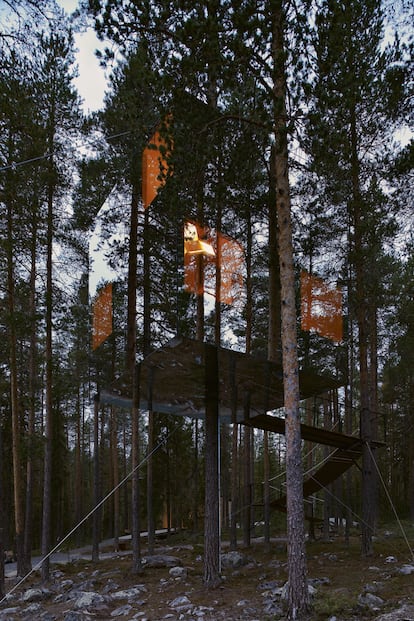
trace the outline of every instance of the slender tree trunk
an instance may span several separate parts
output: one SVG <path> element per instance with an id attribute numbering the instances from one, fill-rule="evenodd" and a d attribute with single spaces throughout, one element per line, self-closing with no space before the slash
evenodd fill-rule
<path id="1" fill-rule="evenodd" d="M 99 560 L 99 551 L 101 516 L 101 510 L 96 508 L 100 501 L 100 460 L 99 429 L 99 396 L 96 394 L 94 401 L 94 452 L 93 463 L 94 475 L 93 479 L 94 483 L 94 504 L 95 510 L 93 514 L 93 526 L 92 549 L 92 562 L 97 563 Z"/>
<path id="2" fill-rule="evenodd" d="M 155 524 L 153 500 L 154 490 L 154 479 L 153 474 L 154 466 L 154 462 L 152 453 L 154 445 L 154 414 L 152 406 L 153 374 L 151 370 L 148 388 L 148 439 L 147 462 L 147 518 L 148 548 L 149 554 L 153 553 L 155 542 Z M 151 352 L 151 309 L 150 305 L 151 299 L 150 246 L 149 209 L 147 208 L 144 213 L 143 254 L 143 309 L 144 323 L 143 330 L 144 334 L 143 345 L 143 352 L 144 358 Z"/>
<path id="3" fill-rule="evenodd" d="M 344 477 L 340 476 L 333 484 L 334 496 L 333 502 L 334 506 L 334 513 L 336 520 L 338 532 L 342 534 L 343 530 L 343 522 L 342 518 L 344 517 L 342 509 L 344 504 L 343 501 Z M 335 430 L 341 433 L 343 432 L 341 418 L 339 414 L 339 398 L 337 389 L 335 389 L 330 392 L 330 396 L 333 415 L 333 426 Z"/>
<path id="4" fill-rule="evenodd" d="M 314 498 L 311 497 L 309 501 L 309 515 L 310 519 L 309 526 L 309 537 L 312 541 L 316 539 L 315 530 L 315 524 L 314 519 L 315 515 L 315 504 Z M 314 399 L 307 399 L 305 407 L 306 407 L 306 421 L 308 425 L 315 425 L 314 418 Z M 314 445 L 312 442 L 308 442 L 304 445 L 306 446 L 307 459 L 307 463 L 306 465 L 309 472 L 312 472 L 314 460 L 314 455 L 313 453 Z"/>
<path id="5" fill-rule="evenodd" d="M 82 430 L 83 415 L 82 408 L 80 390 L 80 385 L 78 385 L 75 416 L 76 416 L 75 425 L 76 440 L 75 447 L 75 489 L 76 491 L 74 500 L 75 520 L 77 524 L 81 521 L 82 515 L 82 501 L 83 497 L 82 490 Z M 76 538 L 78 546 L 80 546 L 81 538 L 81 530 L 78 528 L 76 532 Z"/>
<path id="6" fill-rule="evenodd" d="M 253 241 L 252 219 L 250 206 L 247 217 L 247 234 L 245 258 L 246 262 L 246 295 L 245 314 L 246 318 L 245 341 L 245 353 L 250 355 L 252 347 L 253 314 L 253 298 L 252 273 Z"/>
<path id="7" fill-rule="evenodd" d="M 268 351 L 267 353 L 269 361 L 281 362 L 281 307 L 280 284 L 279 256 L 277 226 L 277 210 L 275 209 L 276 197 L 276 185 L 275 154 L 274 149 L 272 147 L 270 163 L 269 196 L 269 300 L 268 325 Z M 270 544 L 270 469 L 268 432 L 265 431 L 264 436 L 264 510 L 265 532 L 265 542 Z"/>
<path id="8" fill-rule="evenodd" d="M 114 491 L 113 500 L 113 526 L 114 548 L 117 552 L 119 549 L 120 514 L 120 493 L 118 488 L 119 482 L 119 468 L 118 445 L 118 436 L 117 413 L 115 408 L 111 407 L 110 413 L 111 427 L 111 455 L 113 479 L 113 487 Z"/>
<path id="9" fill-rule="evenodd" d="M 131 411 L 132 427 L 131 439 L 132 447 L 132 467 L 133 471 L 132 482 L 132 530 L 133 572 L 138 574 L 142 572 L 140 537 L 140 518 L 139 473 L 138 469 L 139 461 L 139 406 L 140 380 L 136 365 L 136 302 L 137 280 L 137 240 L 138 218 L 138 189 L 133 187 L 131 206 L 129 250 L 128 269 L 128 292 L 127 315 L 127 359 L 126 366 L 130 379 L 132 398 L 132 407 Z"/>
<path id="10" fill-rule="evenodd" d="M 276 192 L 276 178 L 275 163 L 276 159 L 272 148 L 270 167 L 270 196 L 274 203 L 269 205 L 269 326 L 268 347 L 267 356 L 269 360 L 281 362 L 281 346 L 280 341 L 281 337 L 280 314 L 281 316 L 279 259 L 277 237 L 277 213 L 275 208 Z M 265 540 L 266 544 L 270 544 L 270 482 L 269 439 L 268 432 L 264 431 L 264 444 L 263 448 L 264 456 L 264 510 L 265 532 Z"/>
<path id="11" fill-rule="evenodd" d="M 193 503 L 193 526 L 194 532 L 198 532 L 198 513 L 199 491 L 199 434 L 198 419 L 194 419 L 194 450 L 193 454 L 194 458 L 194 464 L 193 468 L 194 474 L 194 480 Z"/>
<path id="12" fill-rule="evenodd" d="M 349 303 L 350 293 L 352 289 L 352 269 L 349 262 L 348 283 L 348 306 L 347 310 L 348 320 L 347 349 L 346 347 L 346 367 L 347 383 L 345 387 L 345 431 L 347 435 L 352 435 L 353 431 L 353 398 L 352 400 L 354 381 L 354 361 L 353 320 Z M 345 542 L 348 546 L 350 542 L 350 530 L 352 522 L 352 512 L 351 508 L 352 496 L 352 474 L 349 468 L 346 473 L 346 501 L 347 509 L 345 535 Z M 351 237 L 349 229 L 348 234 L 349 244 Z"/>
<path id="13" fill-rule="evenodd" d="M 284 401 L 286 416 L 286 463 L 288 554 L 288 619 L 292 620 L 299 619 L 309 612 L 309 598 L 307 581 L 303 494 L 303 476 L 299 406 L 299 381 L 297 347 L 295 290 L 290 193 L 288 169 L 286 93 L 283 0 L 275 0 L 273 18 L 273 42 L 272 47 L 274 61 L 275 135 L 276 204 L 279 238 L 279 251 L 281 298 L 282 352 L 284 382 Z"/>
<path id="14" fill-rule="evenodd" d="M 99 502 L 103 501 L 102 500 L 105 487 L 105 479 L 106 469 L 105 465 L 108 459 L 105 446 L 105 411 L 106 413 L 105 406 L 100 407 L 99 427 L 99 466 L 98 470 L 99 478 Z M 99 521 L 99 528 L 101 539 L 105 530 L 105 520 L 106 502 L 98 509 Z M 110 462 L 110 454 L 109 456 L 109 464 Z M 110 511 L 108 511 L 109 515 Z"/>
<path id="15" fill-rule="evenodd" d="M 369 398 L 369 378 L 368 355 L 369 333 L 369 321 L 366 291 L 365 262 L 363 248 L 363 236 L 362 199 L 360 191 L 360 168 L 357 150 L 356 111 L 354 104 L 350 109 L 351 132 L 351 144 L 352 156 L 351 163 L 352 199 L 351 203 L 354 228 L 354 251 L 356 302 L 356 315 L 358 326 L 359 367 L 361 415 L 360 422 L 361 437 L 364 443 L 362 458 L 362 533 L 361 544 L 363 556 L 369 556 L 373 555 L 372 539 L 374 524 L 374 503 L 373 490 L 374 482 L 371 449 L 372 432 L 371 425 L 371 416 Z"/>
<path id="16" fill-rule="evenodd" d="M 251 491 L 250 495 L 251 499 L 250 525 L 250 532 L 254 537 L 255 531 L 255 507 L 254 507 L 255 489 L 255 435 L 252 429 L 250 440 L 250 487 Z"/>
<path id="17" fill-rule="evenodd" d="M 33 473 L 34 451 L 35 425 L 36 403 L 37 372 L 36 368 L 37 346 L 36 296 L 36 286 L 37 234 L 38 227 L 37 224 L 38 214 L 36 209 L 33 215 L 32 227 L 31 250 L 30 285 L 29 301 L 31 330 L 30 337 L 29 364 L 29 407 L 28 430 L 28 445 L 26 469 L 26 507 L 25 524 L 24 547 L 24 554 L 25 574 L 31 569 L 33 506 Z"/>
<path id="18" fill-rule="evenodd" d="M 325 542 L 328 542 L 330 538 L 330 517 L 332 512 L 331 509 L 331 495 L 326 487 L 323 493 L 324 502 L 323 521 L 323 538 Z M 328 401 L 327 400 L 327 394 L 323 394 L 323 417 L 324 425 L 323 425 L 325 429 L 331 429 L 331 421 Z M 324 445 L 323 449 L 324 459 L 328 458 L 330 450 L 330 447 Z"/>
<path id="19" fill-rule="evenodd" d="M 43 495 L 42 538 L 42 556 L 46 557 L 50 550 L 52 525 L 51 520 L 52 496 L 52 461 L 53 439 L 53 396 L 52 387 L 53 371 L 52 366 L 53 362 L 52 341 L 53 284 L 52 261 L 54 228 L 53 219 L 53 204 L 55 184 L 54 179 L 54 164 L 52 154 L 50 160 L 48 188 L 47 235 L 46 282 L 46 338 L 45 349 L 46 371 L 45 394 L 45 441 L 44 464 Z M 42 582 L 48 582 L 50 577 L 50 561 L 48 556 L 42 563 Z M 49 153 L 53 152 L 54 138 L 53 132 L 55 124 L 54 115 L 54 107 L 52 106 L 50 125 L 52 131 L 49 141 Z"/>
<path id="20" fill-rule="evenodd" d="M 251 506 L 252 502 L 251 491 L 251 428 L 245 425 L 243 436 L 243 481 L 244 485 L 243 502 L 243 544 L 245 547 L 249 547 L 251 542 Z M 245 417 L 248 418 L 250 406 L 248 396 L 246 398 L 246 406 Z"/>
<path id="21" fill-rule="evenodd" d="M 351 507 L 352 493 L 352 475 L 349 468 L 346 473 L 345 489 L 346 515 L 345 533 L 344 537 L 346 545 L 349 545 L 350 541 L 350 530 L 352 522 L 352 511 Z M 345 389 L 345 430 L 348 435 L 352 435 L 352 412 L 350 400 L 350 391 L 347 386 Z"/>
<path id="22" fill-rule="evenodd" d="M 281 302 L 280 279 L 279 256 L 277 225 L 277 210 L 275 209 L 276 197 L 276 173 L 275 166 L 276 160 L 274 146 L 271 151 L 270 172 L 270 185 L 269 192 L 270 196 L 269 213 L 269 291 L 268 336 L 268 359 L 272 361 L 281 362 L 282 358 L 281 351 Z"/>
<path id="23" fill-rule="evenodd" d="M 242 495 L 243 501 L 242 519 L 243 541 L 243 546 L 250 547 L 251 537 L 252 497 L 252 462 L 251 441 L 252 433 L 250 427 L 245 426 L 243 430 L 243 449 L 241 454 L 243 463 L 243 491 Z M 245 347 L 246 354 L 250 354 L 252 345 L 253 311 L 252 288 L 251 266 L 252 264 L 252 238 L 251 215 L 249 209 L 247 226 L 248 230 L 246 252 L 246 303 L 245 310 L 246 314 Z M 244 407 L 244 419 L 250 418 L 250 396 L 246 393 Z"/>
<path id="24" fill-rule="evenodd" d="M 130 519 L 130 508 L 132 503 L 130 501 L 128 491 L 128 486 L 124 484 L 123 489 L 123 529 L 124 533 L 129 533 L 132 531 Z M 126 431 L 126 421 L 124 416 L 122 432 L 122 445 L 123 467 L 123 479 L 127 476 L 128 469 L 127 450 L 127 443 L 129 448 L 129 442 L 127 442 Z"/>
<path id="25" fill-rule="evenodd" d="M 230 361 L 231 366 L 230 370 L 231 386 L 231 411 L 232 433 L 232 443 L 231 454 L 232 458 L 231 465 L 231 504 L 230 527 L 230 549 L 235 550 L 237 547 L 237 526 L 239 502 L 239 454 L 238 449 L 239 427 L 237 420 L 237 394 L 236 371 L 236 359 L 231 356 Z"/>
<path id="26" fill-rule="evenodd" d="M 120 489 L 118 489 L 119 481 L 119 470 L 120 466 L 119 462 L 118 425 L 119 411 L 112 405 L 109 411 L 109 447 L 111 467 L 113 496 L 113 505 L 112 526 L 114 542 L 114 550 L 119 551 L 120 519 Z M 112 338 L 111 345 L 111 377 L 115 379 L 116 355 L 116 341 Z"/>
<path id="27" fill-rule="evenodd" d="M 366 334 L 361 322 L 359 331 L 360 367 L 361 409 L 361 437 L 364 443 L 363 447 L 362 464 L 362 537 L 361 542 L 363 556 L 371 556 L 373 552 L 372 538 L 375 518 L 374 514 L 373 497 L 373 464 L 370 446 L 372 437 L 371 433 L 370 414 L 367 384 L 368 384 L 368 370 L 366 365 L 367 359 L 366 345 L 364 343 Z"/>
<path id="28" fill-rule="evenodd" d="M 204 582 L 207 587 L 215 588 L 221 582 L 220 573 L 220 548 L 219 525 L 219 502 L 218 439 L 219 427 L 218 414 L 218 352 L 216 347 L 206 343 L 204 347 L 205 367 L 205 392 L 206 414 L 205 428 L 206 432 L 206 441 L 205 490 L 204 575 Z"/>
<path id="29" fill-rule="evenodd" d="M 369 368 L 370 411 L 371 413 L 371 432 L 372 440 L 378 440 L 378 418 L 379 414 L 378 393 L 378 326 L 377 309 L 372 301 L 369 310 L 370 319 Z M 375 530 L 378 521 L 379 511 L 378 482 L 378 473 L 373 463 L 373 481 L 372 496 L 373 504 L 374 524 L 373 526 Z M 371 447 L 373 460 L 377 459 L 375 447 Z"/>
<path id="30" fill-rule="evenodd" d="M 229 526 L 229 512 L 230 490 L 230 472 L 231 472 L 229 427 L 226 423 L 220 426 L 220 472 L 221 512 L 221 517 L 220 522 L 222 531 L 225 527 L 226 531 Z"/>
<path id="31" fill-rule="evenodd" d="M 153 373 L 153 368 L 150 372 L 148 391 L 148 442 L 147 473 L 147 518 L 148 540 L 148 553 L 153 555 L 155 543 L 155 522 L 153 504 L 153 465 L 152 452 L 154 448 L 154 414 L 152 410 Z"/>
<path id="32" fill-rule="evenodd" d="M 232 475 L 231 484 L 231 505 L 230 528 L 230 548 L 234 551 L 237 547 L 237 529 L 238 507 L 239 503 L 238 496 L 239 498 L 238 489 L 239 464 L 238 455 L 238 444 L 239 426 L 237 423 L 233 423 L 232 428 L 232 466 L 231 471 Z"/>
<path id="33" fill-rule="evenodd" d="M 132 466 L 133 470 L 132 483 L 132 541 L 133 561 L 132 570 L 134 574 L 142 574 L 141 548 L 140 537 L 140 501 L 139 494 L 140 490 L 139 479 L 139 468 L 138 470 L 139 461 L 139 377 L 137 377 L 134 383 L 134 390 L 133 405 L 131 413 L 132 421 Z"/>
<path id="34" fill-rule="evenodd" d="M 269 443 L 269 438 L 268 431 L 264 431 L 263 437 L 263 441 L 264 477 L 264 540 L 266 545 L 270 544 L 270 466 Z"/>
<path id="35" fill-rule="evenodd" d="M 14 501 L 15 539 L 15 549 L 17 561 L 17 576 L 24 576 L 24 518 L 22 498 L 21 453 L 21 435 L 20 412 L 18 393 L 18 379 L 16 345 L 17 337 L 16 333 L 15 294 L 15 278 L 13 244 L 13 208 L 10 200 L 8 200 L 7 209 L 7 275 L 9 326 L 9 353 L 10 375 L 10 400 L 12 420 L 12 445 L 13 467 Z"/>

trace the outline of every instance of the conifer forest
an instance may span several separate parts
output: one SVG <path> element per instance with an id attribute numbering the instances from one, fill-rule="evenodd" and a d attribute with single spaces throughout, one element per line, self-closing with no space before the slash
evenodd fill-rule
<path id="1" fill-rule="evenodd" d="M 49 580 L 48 553 L 63 541 L 68 548 L 92 543 L 96 556 L 100 540 L 132 534 L 133 571 L 140 572 L 140 532 L 146 531 L 149 549 L 159 528 L 205 533 L 204 582 L 213 589 L 221 579 L 216 557 L 220 538 L 247 546 L 253 534 L 288 533 L 290 620 L 307 613 L 305 538 L 331 521 L 360 528 L 362 555 L 372 555 L 378 524 L 414 518 L 414 84 L 413 80 L 414 0 L 80 0 L 76 3 L 53 0 L 1 0 L 0 9 L 0 551 L 13 550 L 19 577 L 30 571 L 33 553 L 43 555 L 42 580 Z M 79 34 L 94 29 L 108 85 L 100 109 L 90 111 L 76 88 Z M 330 454 L 337 450 L 350 467 L 337 466 Z"/>

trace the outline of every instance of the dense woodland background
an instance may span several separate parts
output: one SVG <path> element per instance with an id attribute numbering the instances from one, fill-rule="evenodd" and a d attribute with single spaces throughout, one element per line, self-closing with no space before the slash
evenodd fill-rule
<path id="1" fill-rule="evenodd" d="M 275 202 L 275 176 L 272 164 L 276 99 L 272 87 L 277 72 L 272 40 L 279 1 L 256 0 L 85 2 L 70 19 L 52 2 L 6 0 L 0 16 L 0 253 L 0 365 L 0 519 L 3 547 L 19 552 L 19 573 L 26 571 L 33 550 L 48 551 L 131 471 L 131 416 L 128 410 L 103 405 L 94 419 L 94 396 L 129 369 L 128 273 L 131 268 L 130 214 L 136 209 L 137 237 L 136 360 L 180 333 L 265 357 L 277 358 L 278 311 L 269 292 L 277 281 Z M 344 380 L 344 389 L 302 404 L 304 422 L 359 434 L 361 412 L 369 422 L 369 435 L 387 443 L 375 455 L 374 521 L 414 517 L 414 439 L 413 82 L 412 66 L 414 5 L 412 1 L 294 0 L 282 4 L 286 14 L 285 29 L 288 102 L 287 119 L 297 280 L 300 365 Z M 139 416 L 140 512 L 142 529 L 183 527 L 201 530 L 204 510 L 204 427 L 200 421 L 143 413 Z M 285 452 L 284 437 L 221 426 L 221 489 L 224 531 L 240 525 L 239 537 L 247 544 L 253 532 L 281 532 L 285 517 L 264 515 L 264 494 L 275 498 L 284 493 Z M 201 317 L 200 299 L 183 290 L 182 227 L 186 218 L 201 221 L 240 241 L 245 251 L 245 295 L 234 305 L 208 304 Z M 300 329 L 299 276 L 302 268 L 342 288 L 345 339 L 339 344 Z M 86 117 L 72 81 L 76 73 L 73 31 L 92 26 L 109 44 L 101 59 L 111 77 L 102 111 Z M 91 350 L 91 299 L 88 288 L 90 236 L 99 221 L 107 261 L 115 271 L 113 333 L 96 351 Z M 150 208 L 144 212 L 140 199 L 142 153 L 159 122 L 173 111 L 173 174 Z M 71 536 L 70 545 L 79 545 L 97 538 L 117 537 L 131 530 L 131 483 L 129 479 Z M 356 468 L 313 501 L 315 515 L 361 519 L 361 473 Z M 327 456 L 321 447 L 303 445 L 305 470 Z M 101 211 L 110 194 L 110 208 Z"/>

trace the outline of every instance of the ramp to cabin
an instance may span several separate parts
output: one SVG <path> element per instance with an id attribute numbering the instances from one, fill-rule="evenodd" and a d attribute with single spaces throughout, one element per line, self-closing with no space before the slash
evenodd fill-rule
<path id="1" fill-rule="evenodd" d="M 362 455 L 363 447 L 363 441 L 359 438 L 341 433 L 307 425 L 301 423 L 301 436 L 303 440 L 334 447 L 334 451 L 325 459 L 320 467 L 303 482 L 303 495 L 305 499 L 326 487 L 347 471 L 351 466 L 355 464 Z M 264 414 L 245 419 L 242 424 L 249 426 L 285 435 L 285 420 L 275 416 Z M 270 503 L 271 507 L 286 512 L 286 495 Z M 371 443 L 374 448 L 384 447 L 384 443 L 378 441 Z"/>
<path id="2" fill-rule="evenodd" d="M 335 449 L 331 455 L 325 460 L 318 470 L 317 470 L 304 481 L 303 488 L 303 497 L 307 498 L 326 487 L 333 482 L 343 474 L 352 466 L 357 463 L 362 454 L 362 449 L 363 445 L 361 440 L 360 444 L 348 449 Z M 271 507 L 286 513 L 286 495 L 270 503 Z"/>
<path id="3" fill-rule="evenodd" d="M 303 497 L 307 498 L 327 486 L 338 478 L 347 470 L 358 461 L 362 454 L 363 444 L 359 438 L 328 430 L 307 425 L 301 423 L 301 436 L 303 440 L 334 447 L 336 448 L 324 461 L 318 470 L 303 482 Z M 268 414 L 262 414 L 243 421 L 245 425 L 285 435 L 285 420 Z M 286 511 L 286 495 L 270 503 L 271 507 L 275 508 L 281 511 Z"/>

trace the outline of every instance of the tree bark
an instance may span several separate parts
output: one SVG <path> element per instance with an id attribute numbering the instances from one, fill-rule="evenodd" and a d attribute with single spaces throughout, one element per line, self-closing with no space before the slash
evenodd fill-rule
<path id="1" fill-rule="evenodd" d="M 199 490 L 199 436 L 198 419 L 194 419 L 194 440 L 193 463 L 194 463 L 193 470 L 194 474 L 193 501 L 193 526 L 194 532 L 198 532 L 198 512 Z"/>
<path id="2" fill-rule="evenodd" d="M 324 505 L 323 514 L 323 538 L 325 542 L 328 542 L 330 538 L 330 517 L 332 513 L 331 508 L 331 495 L 329 492 L 328 488 L 325 488 L 323 494 Z M 328 396 L 329 395 L 325 394 L 322 396 L 323 400 L 323 427 L 326 429 L 331 429 L 331 419 L 328 401 Z M 330 448 L 331 447 L 325 446 L 323 448 L 323 455 L 324 459 L 328 459 Z"/>
<path id="3" fill-rule="evenodd" d="M 132 542 L 133 558 L 132 571 L 138 574 L 142 572 L 140 537 L 140 516 L 139 473 L 138 469 L 139 461 L 139 399 L 140 385 L 139 370 L 136 366 L 136 302 L 137 280 L 137 241 L 138 219 L 138 187 L 132 187 L 130 226 L 128 268 L 127 335 L 127 355 L 126 366 L 130 381 L 132 398 L 131 421 L 132 428 L 131 433 L 131 441 L 132 445 L 131 454 L 133 474 L 132 479 Z"/>
<path id="4" fill-rule="evenodd" d="M 345 386 L 345 433 L 352 436 L 353 430 L 353 404 L 354 382 L 354 360 L 353 319 L 349 302 L 351 287 L 352 289 L 352 270 L 349 263 L 348 282 L 348 306 L 347 310 L 348 320 L 348 332 L 346 337 L 347 341 L 346 356 L 346 372 L 347 382 Z M 349 546 L 350 540 L 350 532 L 352 521 L 352 476 L 351 471 L 349 468 L 346 474 L 345 495 L 347 507 L 346 517 L 345 542 Z M 350 231 L 348 230 L 349 244 L 350 242 Z"/>
<path id="5" fill-rule="evenodd" d="M 81 403 L 80 386 L 78 386 L 76 406 L 76 412 L 75 427 L 76 439 L 74 459 L 75 473 L 75 487 L 78 492 L 82 491 L 82 458 L 83 448 L 82 439 L 83 417 L 83 404 Z M 82 518 L 82 503 L 83 493 L 77 493 L 74 500 L 75 523 L 79 523 Z M 79 527 L 76 532 L 76 540 L 79 548 L 81 541 L 81 530 Z"/>
<path id="6" fill-rule="evenodd" d="M 279 255 L 277 225 L 277 210 L 275 209 L 276 197 L 276 174 L 275 165 L 276 161 L 274 148 L 272 148 L 270 166 L 270 184 L 269 193 L 271 202 L 269 205 L 269 298 L 268 333 L 268 359 L 272 361 L 281 362 L 281 303 L 280 280 Z"/>
<path id="7" fill-rule="evenodd" d="M 237 524 L 239 500 L 239 454 L 238 449 L 239 427 L 237 420 L 237 394 L 236 371 L 236 359 L 231 355 L 230 362 L 231 394 L 232 401 L 231 406 L 232 438 L 231 480 L 231 504 L 230 527 L 230 548 L 234 551 L 237 547 Z"/>
<path id="8" fill-rule="evenodd" d="M 284 383 L 284 402 L 286 417 L 286 467 L 287 501 L 288 565 L 288 619 L 296 620 L 309 613 L 305 540 L 303 492 L 303 472 L 301 450 L 301 438 L 299 408 L 299 376 L 297 348 L 295 289 L 289 175 L 288 170 L 287 126 L 286 96 L 283 0 L 275 0 L 273 18 L 273 36 L 272 49 L 274 61 L 275 138 L 276 207 L 278 224 L 281 298 L 282 355 Z"/>
<path id="9" fill-rule="evenodd" d="M 277 225 L 277 210 L 275 209 L 276 197 L 276 171 L 275 167 L 276 161 L 274 148 L 272 148 L 270 162 L 269 197 L 270 195 L 269 208 L 269 302 L 268 327 L 268 350 L 267 354 L 270 361 L 274 361 L 281 362 L 281 303 L 280 280 L 279 257 Z M 265 533 L 265 542 L 270 544 L 270 468 L 268 432 L 264 431 L 264 511 Z"/>
<path id="10" fill-rule="evenodd" d="M 13 241 L 13 209 L 10 198 L 7 203 L 7 281 L 8 294 L 7 298 L 9 318 L 9 353 L 10 375 L 10 399 L 12 422 L 12 445 L 13 467 L 14 501 L 15 539 L 15 549 L 17 561 L 17 576 L 24 576 L 24 518 L 22 498 L 21 453 L 20 443 L 21 439 L 20 409 L 19 404 L 16 343 L 15 288 Z"/>
<path id="11" fill-rule="evenodd" d="M 204 582 L 207 587 L 214 588 L 221 583 L 220 570 L 219 510 L 218 436 L 219 430 L 218 413 L 218 352 L 215 346 L 205 343 L 204 347 L 205 365 L 205 407 L 206 411 L 205 420 L 206 450 L 205 459 L 205 506 L 204 559 Z"/>
<path id="12" fill-rule="evenodd" d="M 153 495 L 154 491 L 153 486 L 153 464 L 152 453 L 154 446 L 154 413 L 152 410 L 152 401 L 153 381 L 154 369 L 150 369 L 150 373 L 148 391 L 148 446 L 147 451 L 148 455 L 147 460 L 147 518 L 148 540 L 148 554 L 154 554 L 155 536 L 155 523 L 153 503 Z"/>
<path id="13" fill-rule="evenodd" d="M 308 514 L 310 518 L 309 525 L 309 539 L 313 541 L 316 537 L 315 532 L 315 523 L 313 518 L 315 517 L 315 500 L 312 496 L 309 500 L 308 508 L 309 508 Z M 315 403 L 313 398 L 307 399 L 305 404 L 306 412 L 306 423 L 309 425 L 315 425 L 314 416 L 314 405 Z M 307 457 L 306 466 L 308 472 L 312 472 L 314 461 L 314 444 L 310 441 L 305 443 Z"/>
<path id="14" fill-rule="evenodd" d="M 100 501 L 100 464 L 99 425 L 99 395 L 95 395 L 94 402 L 94 452 L 93 456 L 94 484 L 94 505 L 95 509 L 93 515 L 93 526 L 92 549 L 92 562 L 97 563 L 99 560 L 100 524 L 101 510 L 97 508 Z"/>
<path id="15" fill-rule="evenodd" d="M 270 544 L 270 466 L 269 443 L 269 436 L 268 431 L 265 430 L 263 436 L 263 449 L 264 471 L 264 484 L 263 482 L 264 490 L 264 540 L 266 545 Z"/>
<path id="16" fill-rule="evenodd" d="M 363 441 L 362 468 L 362 506 L 361 547 L 363 556 L 371 556 L 373 553 L 372 538 L 375 518 L 373 489 L 374 485 L 374 470 L 371 451 L 371 443 L 372 437 L 370 403 L 368 354 L 369 336 L 369 322 L 365 269 L 362 209 L 362 199 L 360 189 L 360 167 L 357 148 L 358 148 L 356 121 L 356 106 L 352 103 L 350 111 L 351 167 L 352 195 L 351 202 L 351 211 L 354 228 L 354 253 L 356 300 L 356 315 L 358 328 L 359 369 L 360 391 L 360 434 Z"/>
<path id="17" fill-rule="evenodd" d="M 133 403 L 131 411 L 131 423 L 132 427 L 131 434 L 131 457 L 133 474 L 132 477 L 132 549 L 133 555 L 132 572 L 136 574 L 142 574 L 142 569 L 140 531 L 140 496 L 139 473 L 139 440 L 140 436 L 139 431 L 139 391 L 140 375 L 138 366 L 136 373 L 134 371 L 133 390 Z"/>
<path id="18" fill-rule="evenodd" d="M 252 502 L 251 485 L 251 428 L 245 425 L 243 432 L 243 486 L 244 490 L 243 497 L 243 544 L 245 547 L 249 547 L 251 543 L 251 506 Z M 249 418 L 249 399 L 246 395 L 245 418 Z"/>
<path id="19" fill-rule="evenodd" d="M 120 493 L 118 488 L 119 482 L 119 469 L 118 446 L 118 436 L 117 413 L 115 407 L 111 407 L 110 411 L 111 431 L 111 455 L 113 479 L 112 480 L 114 492 L 113 505 L 113 526 L 114 548 L 117 552 L 119 549 L 120 514 Z"/>
<path id="20" fill-rule="evenodd" d="M 377 308 L 373 299 L 371 302 L 369 310 L 370 322 L 369 363 L 369 381 L 371 424 L 371 436 L 372 440 L 378 440 L 378 418 L 379 414 L 378 393 L 378 327 Z M 379 509 L 379 486 L 378 473 L 373 463 L 372 499 L 373 505 L 373 520 L 374 518 L 373 529 L 375 530 L 378 521 Z M 376 449 L 372 446 L 372 459 L 376 460 Z"/>
<path id="21" fill-rule="evenodd" d="M 41 553 L 45 559 L 42 564 L 42 582 L 48 582 L 50 577 L 50 564 L 48 554 L 50 550 L 51 534 L 52 480 L 53 418 L 53 368 L 52 336 L 53 328 L 52 323 L 53 301 L 53 266 L 52 259 L 54 230 L 53 221 L 53 205 L 55 184 L 54 179 L 54 165 L 52 155 L 50 155 L 47 207 L 47 248 L 46 271 L 46 339 L 45 348 L 46 370 L 45 397 L 45 440 L 44 463 L 43 496 L 42 537 Z M 52 105 L 50 122 L 51 132 L 49 138 L 49 153 L 52 153 L 54 143 L 55 113 L 54 103 Z"/>
<path id="22" fill-rule="evenodd" d="M 30 339 L 29 362 L 29 405 L 28 428 L 28 452 L 26 466 L 26 496 L 25 519 L 24 548 L 24 570 L 26 574 L 31 568 L 32 536 L 33 509 L 34 455 L 35 422 L 36 408 L 37 366 L 36 368 L 37 346 L 36 296 L 36 277 L 37 273 L 36 266 L 37 257 L 38 209 L 36 208 L 33 213 L 32 224 L 31 243 L 30 250 L 31 254 L 30 271 L 30 292 L 29 297 L 30 319 Z"/>
<path id="23" fill-rule="evenodd" d="M 230 548 L 234 551 L 237 547 L 237 527 L 238 507 L 239 503 L 238 499 L 239 495 L 238 490 L 239 486 L 238 485 L 239 461 L 238 456 L 238 447 L 239 425 L 236 423 L 232 423 L 232 465 L 231 472 L 232 476 L 231 483 L 231 504 L 230 527 Z"/>

